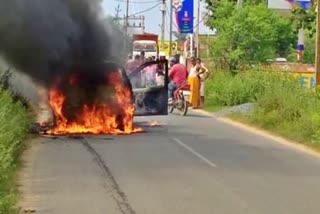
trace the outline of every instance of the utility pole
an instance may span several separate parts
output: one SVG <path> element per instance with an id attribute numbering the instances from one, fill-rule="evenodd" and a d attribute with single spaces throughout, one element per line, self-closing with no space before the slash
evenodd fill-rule
<path id="1" fill-rule="evenodd" d="M 143 34 L 145 33 L 145 16 L 131 16 L 127 18 L 127 29 L 132 28 L 140 28 Z M 136 25 L 135 21 L 138 21 L 136 20 L 140 21 L 138 25 Z M 130 23 L 130 21 L 133 21 L 133 24 Z M 124 19 L 125 21 L 125 18 Z"/>
<path id="2" fill-rule="evenodd" d="M 162 13 L 162 19 L 161 34 L 161 48 L 162 50 L 164 46 L 165 30 L 165 24 L 166 8 L 166 0 L 162 0 L 161 8 L 160 9 Z"/>
<path id="3" fill-rule="evenodd" d="M 316 8 L 317 19 L 316 28 L 316 85 L 319 85 L 320 83 L 320 46 L 319 48 L 320 44 L 320 0 L 317 0 L 316 5 L 317 3 Z"/>
<path id="4" fill-rule="evenodd" d="M 141 24 L 142 26 L 142 34 L 146 33 L 145 32 L 145 16 L 142 16 Z"/>
<path id="5" fill-rule="evenodd" d="M 116 14 L 115 12 L 115 17 L 118 21 L 119 17 L 119 14 L 121 11 L 119 3 L 115 9 Z"/>
<path id="6" fill-rule="evenodd" d="M 196 56 L 199 57 L 199 53 L 200 47 L 199 49 L 200 44 L 199 31 L 200 26 L 199 28 L 200 22 L 200 0 L 197 0 L 197 15 L 196 20 L 197 18 L 196 24 L 197 22 L 196 29 Z"/>
<path id="7" fill-rule="evenodd" d="M 237 0 L 237 9 L 240 9 L 242 7 L 243 1 L 244 0 Z"/>
<path id="8" fill-rule="evenodd" d="M 115 9 L 115 16 L 114 20 L 117 22 L 118 22 L 120 18 L 119 19 L 119 14 L 121 11 L 119 3 L 118 5 Z"/>
<path id="9" fill-rule="evenodd" d="M 125 34 L 128 35 L 128 26 L 129 22 L 128 24 L 129 12 L 129 0 L 127 0 L 126 3 L 126 13 L 124 22 L 124 26 Z"/>
<path id="10" fill-rule="evenodd" d="M 172 40 L 173 24 L 173 2 L 174 1 L 170 0 L 170 22 L 169 20 L 170 24 L 169 37 L 170 44 L 169 45 L 169 55 L 171 58 L 172 54 Z"/>

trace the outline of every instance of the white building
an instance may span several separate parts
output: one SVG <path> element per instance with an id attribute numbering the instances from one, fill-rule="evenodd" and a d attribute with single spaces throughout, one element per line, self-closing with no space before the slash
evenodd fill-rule
<path id="1" fill-rule="evenodd" d="M 291 7 L 289 2 L 285 0 L 266 0 L 266 2 L 268 6 L 268 8 L 279 12 L 284 15 L 286 15 L 290 13 Z"/>

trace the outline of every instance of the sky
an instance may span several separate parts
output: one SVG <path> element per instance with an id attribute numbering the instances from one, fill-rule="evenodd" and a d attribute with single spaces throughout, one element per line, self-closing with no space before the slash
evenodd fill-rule
<path id="1" fill-rule="evenodd" d="M 138 15 L 145 15 L 145 25 L 146 27 L 145 32 L 149 33 L 153 33 L 160 34 L 161 32 L 161 16 L 160 5 L 155 6 L 161 2 L 161 0 L 129 0 L 129 16 L 132 14 L 138 13 L 141 11 L 147 10 L 152 7 L 156 6 L 155 8 L 143 13 Z M 103 0 L 103 7 L 105 14 L 114 16 L 116 13 L 116 9 L 119 4 L 121 10 L 119 14 L 122 18 L 125 14 L 126 8 L 126 0 Z M 212 33 L 202 22 L 199 26 L 200 30 L 200 34 Z M 169 11 L 166 16 L 166 31 L 165 38 L 168 39 L 169 37 Z M 201 20 L 205 11 L 204 4 L 201 5 L 200 20 Z M 194 7 L 195 11 L 194 12 L 194 16 L 196 16 L 196 4 Z M 174 32 L 176 29 L 175 25 L 173 25 Z M 167 8 L 169 8 L 169 4 L 167 3 Z"/>

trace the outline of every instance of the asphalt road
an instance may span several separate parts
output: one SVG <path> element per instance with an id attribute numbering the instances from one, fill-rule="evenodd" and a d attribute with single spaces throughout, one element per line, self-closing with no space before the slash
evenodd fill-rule
<path id="1" fill-rule="evenodd" d="M 64 214 L 204 214 L 320 214 L 320 159 L 232 126 L 199 114 L 192 113 L 186 117 L 177 116 L 161 117 L 142 117 L 137 120 L 139 126 L 144 126 L 146 133 L 127 136 L 95 136 L 50 138 L 42 137 L 35 139 L 31 147 L 25 154 L 25 166 L 21 178 L 23 199 L 20 204 L 23 210 L 35 211 L 35 213 Z M 147 123 L 155 119 L 161 124 L 157 127 L 149 127 Z"/>

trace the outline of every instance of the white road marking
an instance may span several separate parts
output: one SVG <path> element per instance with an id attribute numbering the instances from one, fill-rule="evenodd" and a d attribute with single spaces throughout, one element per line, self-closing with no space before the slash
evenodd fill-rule
<path id="1" fill-rule="evenodd" d="M 214 168 L 217 168 L 217 165 L 212 162 L 202 155 L 196 151 L 192 148 L 187 145 L 177 138 L 173 138 L 173 139 L 176 143 L 190 152 L 197 157 L 210 166 Z"/>

